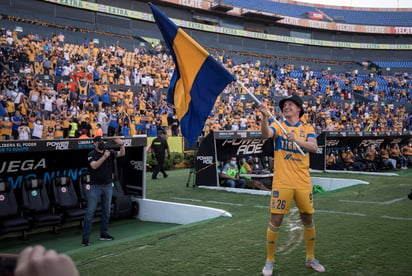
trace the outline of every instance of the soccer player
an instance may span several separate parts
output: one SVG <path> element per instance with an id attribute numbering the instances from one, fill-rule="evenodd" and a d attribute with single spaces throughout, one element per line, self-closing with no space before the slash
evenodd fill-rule
<path id="1" fill-rule="evenodd" d="M 270 205 L 270 211 L 271 215 L 269 225 L 267 229 L 267 253 L 266 262 L 262 272 L 263 275 L 268 276 L 272 275 L 275 261 L 275 251 L 278 244 L 278 237 L 283 218 L 285 214 L 289 213 L 292 201 L 295 200 L 296 205 L 299 210 L 302 223 L 304 227 L 303 233 L 306 247 L 306 266 L 318 272 L 324 272 L 325 268 L 316 260 L 314 255 L 315 241 L 315 228 L 312 216 L 314 212 L 311 180 L 309 172 L 309 156 L 308 152 L 316 152 L 317 148 L 317 142 L 314 129 L 311 125 L 303 123 L 300 119 L 304 115 L 303 103 L 300 97 L 293 95 L 283 99 L 278 103 L 286 121 L 280 122 L 288 134 L 284 133 L 277 123 L 268 124 L 269 113 L 265 104 L 260 104 L 259 109 L 262 113 L 262 122 L 261 126 L 262 138 L 274 137 L 274 175 L 272 185 L 272 191 Z M 301 154 L 297 148 L 296 143 L 306 154 Z"/>

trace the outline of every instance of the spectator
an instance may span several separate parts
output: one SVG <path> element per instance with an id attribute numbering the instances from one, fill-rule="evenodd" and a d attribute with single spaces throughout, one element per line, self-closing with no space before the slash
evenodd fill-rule
<path id="1" fill-rule="evenodd" d="M 103 132 L 102 127 L 100 123 L 97 123 L 96 125 L 96 129 L 94 130 L 93 135 L 94 137 L 101 136 L 103 137 Z"/>
<path id="2" fill-rule="evenodd" d="M 25 121 L 23 121 L 19 127 L 18 130 L 19 136 L 18 134 L 18 139 L 21 140 L 26 140 L 30 139 L 30 129 Z"/>
<path id="3" fill-rule="evenodd" d="M 410 140 L 407 145 L 406 143 L 402 148 L 402 154 L 407 158 L 408 162 L 407 164 L 410 163 L 412 163 L 412 143 Z"/>
<path id="4" fill-rule="evenodd" d="M 23 123 L 24 119 L 19 111 L 16 111 L 13 117 L 12 118 L 12 136 L 14 140 L 17 140 L 19 137 L 19 132 L 18 130 L 22 123 Z"/>
<path id="5" fill-rule="evenodd" d="M 399 170 L 397 167 L 397 162 L 395 159 L 391 158 L 390 157 L 388 146 L 388 144 L 386 147 L 382 147 L 380 150 L 379 154 L 381 159 L 381 163 L 380 166 L 383 167 L 390 167 L 394 170 Z"/>
<path id="6" fill-rule="evenodd" d="M 179 128 L 180 124 L 179 120 L 178 120 L 176 115 L 172 115 L 174 116 L 170 119 L 171 135 L 175 137 L 179 135 Z"/>
<path id="7" fill-rule="evenodd" d="M 253 161 L 253 160 L 252 156 L 246 156 L 246 158 L 242 159 L 242 164 L 239 171 L 240 175 L 240 178 L 245 179 L 246 182 L 245 185 L 246 188 L 262 190 L 266 191 L 270 191 L 261 181 L 255 180 L 250 176 L 242 176 L 242 174 L 248 174 L 252 173 L 251 163 L 252 165 Z"/>
<path id="8" fill-rule="evenodd" d="M 55 135 L 54 137 L 55 132 L 55 128 L 53 126 L 49 126 L 47 127 L 46 138 L 47 140 L 51 140 L 55 139 Z"/>
<path id="9" fill-rule="evenodd" d="M 71 118 L 70 121 L 69 128 L 69 132 L 68 137 L 71 138 L 77 138 L 78 136 L 78 123 L 76 119 L 75 118 Z"/>
<path id="10" fill-rule="evenodd" d="M 114 109 L 109 115 L 108 117 L 109 117 L 108 131 L 107 135 L 110 137 L 117 135 L 118 135 L 119 122 L 119 118 L 117 110 Z"/>
<path id="11" fill-rule="evenodd" d="M 326 168 L 332 170 L 344 170 L 344 166 L 341 161 L 341 159 L 339 155 L 336 151 L 330 151 L 326 158 Z"/>
<path id="12" fill-rule="evenodd" d="M 345 169 L 349 170 L 362 171 L 364 167 L 362 163 L 359 160 L 359 155 L 357 158 L 354 153 L 351 149 L 350 147 L 346 147 L 345 151 L 342 152 L 341 156 L 344 163 Z"/>
<path id="13" fill-rule="evenodd" d="M 224 166 L 220 174 L 221 182 L 222 186 L 230 187 L 235 188 L 245 188 L 246 180 L 240 178 L 240 172 L 237 163 L 236 157 L 234 155 Z"/>
<path id="14" fill-rule="evenodd" d="M 87 135 L 87 129 L 81 129 L 81 133 L 79 137 L 77 138 L 82 139 L 86 139 L 90 137 Z"/>
<path id="15" fill-rule="evenodd" d="M 403 154 L 402 154 L 398 144 L 396 143 L 394 143 L 391 148 L 390 151 L 390 157 L 396 160 L 399 165 L 401 169 L 407 169 L 406 163 L 407 165 L 407 160 Z"/>
<path id="16" fill-rule="evenodd" d="M 369 145 L 366 150 L 364 160 L 365 160 L 366 168 L 372 171 L 377 171 L 376 157 L 378 153 L 376 150 L 374 145 Z"/>
<path id="17" fill-rule="evenodd" d="M 44 127 L 42 121 L 39 119 L 38 119 L 33 122 L 33 126 L 32 139 L 42 139 L 43 135 L 43 131 Z"/>
<path id="18" fill-rule="evenodd" d="M 1 127 L 1 134 L 2 140 L 10 140 L 12 132 L 12 123 L 9 118 L 7 116 L 2 119 L 0 127 Z"/>

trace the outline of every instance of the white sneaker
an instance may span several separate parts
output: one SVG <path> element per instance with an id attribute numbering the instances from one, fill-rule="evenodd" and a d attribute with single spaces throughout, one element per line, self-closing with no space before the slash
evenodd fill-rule
<path id="1" fill-rule="evenodd" d="M 262 274 L 265 276 L 272 276 L 273 272 L 274 264 L 273 262 L 266 262 L 265 265 L 262 270 Z"/>
<path id="2" fill-rule="evenodd" d="M 318 260 L 314 259 L 308 259 L 310 260 L 306 260 L 306 266 L 313 269 L 314 270 L 318 272 L 325 272 L 326 270 L 319 262 Z"/>

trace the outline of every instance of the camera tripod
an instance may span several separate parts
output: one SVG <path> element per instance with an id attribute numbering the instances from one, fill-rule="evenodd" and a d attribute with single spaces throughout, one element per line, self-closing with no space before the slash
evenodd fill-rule
<path id="1" fill-rule="evenodd" d="M 194 162 L 192 162 L 189 172 L 188 178 L 187 179 L 186 186 L 188 189 L 189 185 L 192 189 L 195 185 L 195 172 L 196 174 L 195 170 L 195 166 Z M 193 180 L 192 178 L 192 174 L 193 176 Z M 192 180 L 192 181 L 191 183 L 191 178 Z"/>
<path id="2" fill-rule="evenodd" d="M 212 166 L 216 166 L 216 162 L 213 163 L 196 171 L 195 164 L 195 162 L 193 162 L 191 167 L 190 168 L 190 169 L 186 185 L 186 187 L 189 187 L 192 176 L 193 174 L 194 176 L 190 187 L 194 188 L 195 186 L 195 182 L 194 184 L 195 178 L 197 173 L 201 172 L 211 167 Z"/>

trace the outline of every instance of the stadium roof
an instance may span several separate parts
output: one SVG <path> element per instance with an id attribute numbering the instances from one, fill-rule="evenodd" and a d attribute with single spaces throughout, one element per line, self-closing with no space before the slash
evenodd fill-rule
<path id="1" fill-rule="evenodd" d="M 360 1 L 356 0 L 295 0 L 295 2 L 301 3 L 320 4 L 322 5 L 351 7 L 374 8 L 412 8 L 412 1 L 408 0 L 364 0 Z"/>

